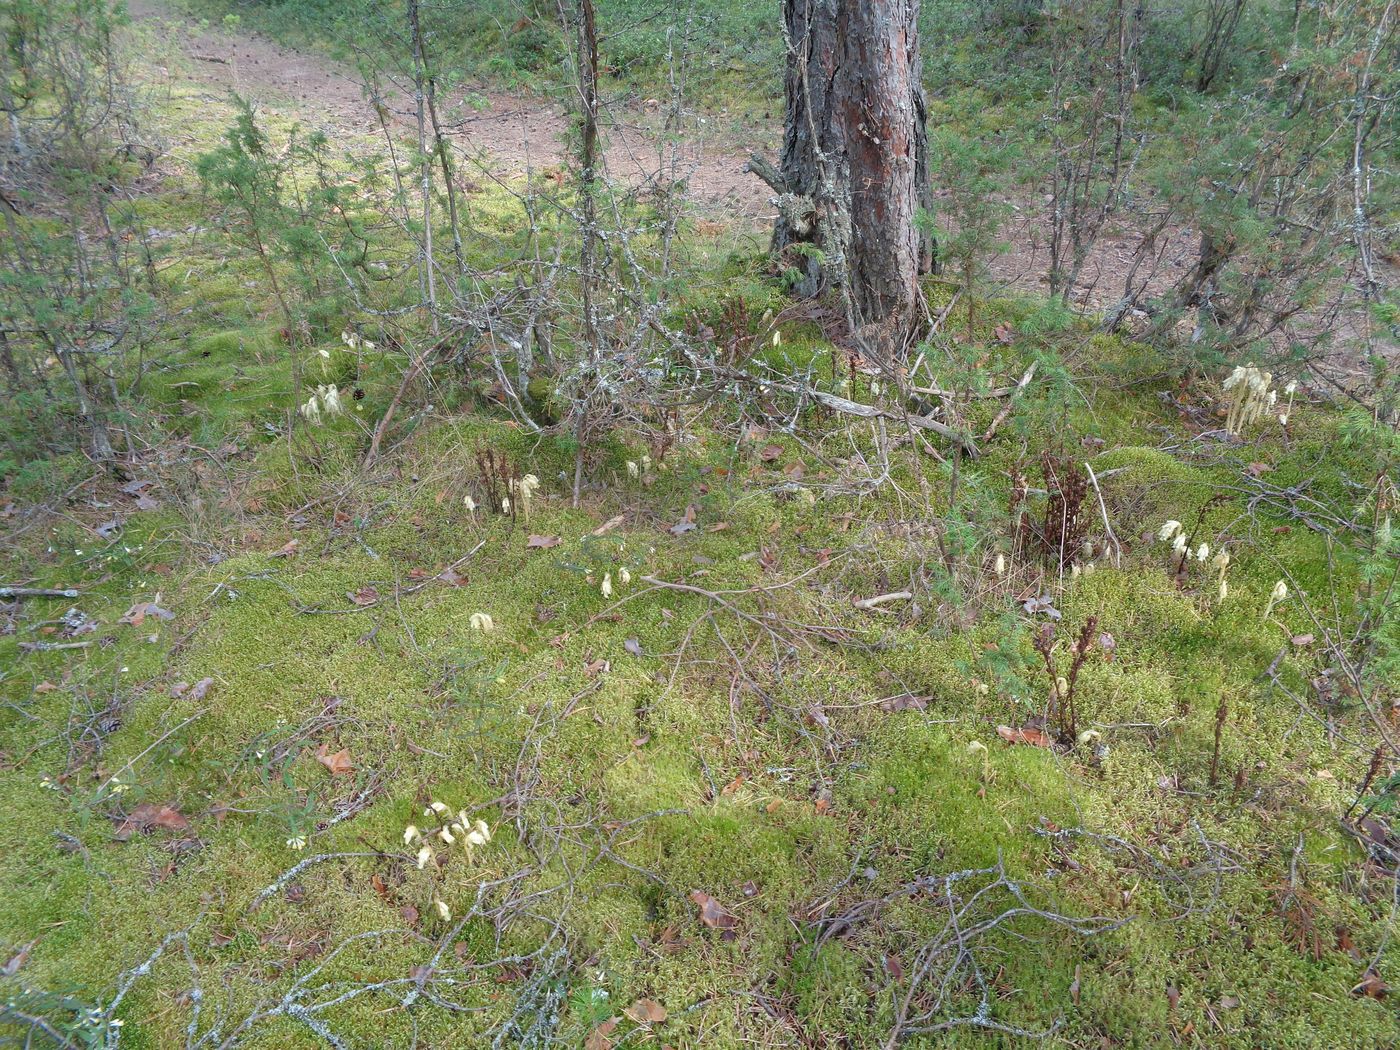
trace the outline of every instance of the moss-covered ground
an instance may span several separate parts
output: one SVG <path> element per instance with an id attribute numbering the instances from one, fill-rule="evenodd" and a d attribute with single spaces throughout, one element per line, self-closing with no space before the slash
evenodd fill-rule
<path id="1" fill-rule="evenodd" d="M 1315 614 L 1347 624 L 1361 580 L 1343 528 L 1376 478 L 1340 411 L 1301 398 L 1287 428 L 1264 423 L 1237 442 L 1210 436 L 1218 387 L 1180 374 L 1165 352 L 1044 319 L 1034 303 L 986 302 L 976 331 L 949 337 L 969 390 L 1011 384 L 1035 358 L 1040 372 L 978 457 L 954 464 L 895 444 L 885 469 L 876 431 L 809 409 L 795 432 L 752 433 L 751 420 L 698 411 L 663 458 L 623 431 L 590 457 L 581 507 L 571 507 L 572 450 L 514 425 L 476 395 L 471 377 L 442 374 L 431 410 L 406 415 L 389 452 L 365 468 L 368 432 L 398 386 L 391 352 L 348 353 L 330 317 L 297 352 L 308 377 L 362 390 L 346 417 L 287 434 L 293 356 L 258 268 L 211 234 L 170 246 L 160 263 L 168 314 L 140 393 L 159 442 L 132 470 L 148 502 L 73 457 L 26 466 L 9 479 L 4 579 L 80 590 L 80 598 L 23 598 L 0 639 L 0 944 L 8 947 L 4 992 L 15 1037 L 35 1019 L 77 1044 L 301 1046 L 880 1046 L 903 1024 L 910 1045 L 1014 1045 L 1033 1032 L 1060 1046 L 1388 1047 L 1400 1040 L 1394 1005 L 1353 991 L 1370 969 L 1390 974 L 1393 883 L 1341 823 L 1366 770 L 1373 730 L 1343 689 L 1319 702 L 1316 681 L 1329 666 Z M 1039 515 L 1045 449 L 1093 467 L 1086 551 L 1062 573 L 1027 546 L 1009 508 L 1018 475 Z M 208 221 L 190 158 L 215 144 L 233 109 L 176 86 L 159 112 L 184 135 L 164 185 L 142 203 L 169 230 Z M 1060 671 L 1088 618 L 1098 624 L 1075 690 L 1082 741 L 1047 747 L 1005 741 L 997 727 L 1034 727 L 1053 686 L 1033 641 L 1052 622 Z M 755 262 L 697 238 L 682 312 L 723 318 L 726 298 L 745 297 L 754 318 L 785 300 Z M 476 455 L 486 448 L 541 480 L 539 492 L 509 515 L 487 510 Z M 433 839 L 424 865 L 404 828 L 437 829 L 436 801 L 493 831 L 483 846 Z M 1230 559 L 1222 598 L 1216 564 L 1191 560 L 1182 573 L 1157 532 L 1171 518 Z M 833 347 L 796 323 L 770 363 L 829 374 Z M 509 251 L 511 197 L 486 193 L 474 203 L 484 242 Z M 971 398 L 966 423 L 980 434 L 1005 401 Z M 913 596 L 862 609 L 857 601 L 908 589 Z"/>

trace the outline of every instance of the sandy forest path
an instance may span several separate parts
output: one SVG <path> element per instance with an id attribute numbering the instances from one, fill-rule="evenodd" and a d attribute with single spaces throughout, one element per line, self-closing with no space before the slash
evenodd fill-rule
<path id="1" fill-rule="evenodd" d="M 371 136 L 383 135 L 361 77 L 350 65 L 322 55 L 289 47 L 253 31 L 210 26 L 180 13 L 166 0 L 130 0 L 128 7 L 137 24 L 151 28 L 179 54 L 184 73 L 219 95 L 233 90 L 266 108 L 311 126 Z M 690 115 L 673 157 L 661 147 L 659 106 L 645 104 L 637 110 L 604 112 L 606 160 L 610 176 L 634 188 L 669 183 L 671 175 L 684 181 L 687 200 L 699 215 L 761 239 L 774 217 L 769 188 L 743 169 L 748 157 L 701 116 Z M 442 105 L 441 117 L 454 141 L 483 173 L 506 178 L 556 170 L 564 163 L 569 120 L 562 104 L 539 96 L 479 88 L 457 94 Z M 1007 201 L 1013 213 L 999 233 L 1004 249 L 987 260 L 991 279 L 1005 288 L 1042 295 L 1048 286 L 1049 257 L 1045 191 L 1023 189 Z M 1075 306 L 1091 311 L 1108 309 L 1121 296 L 1143 233 L 1130 215 L 1109 223 L 1093 247 L 1071 298 Z M 1187 223 L 1172 223 L 1157 234 L 1158 261 L 1147 283 L 1151 295 L 1162 295 L 1198 261 L 1199 232 Z M 1345 385 L 1365 384 L 1367 372 L 1358 362 L 1359 314 L 1353 303 L 1328 321 L 1337 339 L 1329 366 L 1340 369 Z M 400 87 L 385 86 L 387 116 L 400 140 L 417 135 L 413 97 Z M 766 143 L 770 157 L 781 138 L 781 127 L 747 129 L 753 142 Z M 1389 356 L 1400 351 L 1388 342 L 1382 351 Z M 1311 311 L 1298 320 L 1315 320 Z"/>
<path id="2" fill-rule="evenodd" d="M 184 58 L 191 78 L 219 92 L 234 92 L 310 125 L 374 134 L 381 132 L 361 78 L 349 65 L 321 55 L 285 46 L 259 33 L 198 24 L 161 0 L 131 0 L 128 7 L 135 22 L 156 28 Z M 611 174 L 634 187 L 654 182 L 659 172 L 685 180 L 689 198 L 702 214 L 765 221 L 771 216 L 768 187 L 743 169 L 747 156 L 725 149 L 699 126 L 688 129 L 674 159 L 648 126 L 657 122 L 653 108 L 636 112 L 608 112 L 606 163 Z M 568 119 L 561 105 L 539 97 L 475 89 L 445 102 L 440 115 L 457 145 L 492 174 L 510 178 L 553 168 L 564 162 Z M 399 135 L 416 135 L 416 116 L 412 97 L 402 89 L 386 89 L 386 107 Z"/>
<path id="3" fill-rule="evenodd" d="M 257 33 L 202 25 L 176 11 L 166 0 L 131 0 L 129 8 L 136 21 L 156 27 L 182 56 L 191 77 L 215 92 L 235 92 L 305 123 L 371 135 L 381 134 L 360 75 L 346 64 L 316 53 L 290 48 Z M 561 104 L 540 97 L 477 89 L 444 105 L 442 116 L 458 146 L 491 173 L 509 178 L 556 167 L 563 162 L 568 121 Z M 769 187 L 743 169 L 749 154 L 731 148 L 694 119 L 680 146 L 677 174 L 686 180 L 688 198 L 701 214 L 723 221 L 740 221 L 758 230 L 772 224 Z M 1041 208 L 1021 199 L 1003 234 L 1010 249 L 992 259 L 992 276 L 1009 286 L 1033 291 L 1044 286 L 1049 256 L 1037 246 L 1043 241 Z M 611 174 L 631 185 L 641 185 L 669 167 L 647 126 L 656 116 L 644 107 L 641 113 L 610 113 L 606 157 Z M 1120 288 L 1137 240 L 1127 231 L 1111 231 L 1096 248 L 1085 273 L 1083 301 L 1098 304 L 1113 300 Z M 417 134 L 413 99 L 403 90 L 394 90 L 387 105 L 400 137 Z M 1181 269 L 1194 259 L 1195 244 L 1188 227 L 1169 233 L 1180 239 L 1171 268 Z M 776 145 L 782 130 L 775 125 L 768 134 Z"/>

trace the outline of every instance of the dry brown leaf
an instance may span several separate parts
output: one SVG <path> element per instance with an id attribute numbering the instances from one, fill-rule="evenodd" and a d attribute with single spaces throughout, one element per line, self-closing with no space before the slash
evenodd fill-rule
<path id="1" fill-rule="evenodd" d="M 922 711 L 926 709 L 929 697 L 915 695 L 907 693 L 888 698 L 880 703 L 880 710 L 890 713 L 909 710 Z"/>
<path id="2" fill-rule="evenodd" d="M 528 549 L 548 549 L 557 546 L 562 542 L 561 537 L 556 535 L 549 536 L 533 534 L 528 537 L 526 545 Z"/>
<path id="3" fill-rule="evenodd" d="M 174 618 L 174 613 L 167 610 L 152 602 L 145 602 L 132 605 L 117 623 L 140 627 L 148 616 L 167 621 Z"/>
<path id="4" fill-rule="evenodd" d="M 192 685 L 183 681 L 175 683 L 170 690 L 171 697 L 182 698 L 199 701 L 205 698 L 210 688 L 216 683 L 212 677 L 204 677 Z"/>
<path id="5" fill-rule="evenodd" d="M 641 998 L 625 1009 L 624 1013 L 629 1019 L 638 1024 L 647 1025 L 658 1024 L 665 1021 L 668 1015 L 666 1009 L 654 1000 L 647 998 Z"/>
<path id="6" fill-rule="evenodd" d="M 39 942 L 36 938 L 20 949 L 5 962 L 2 972 L 7 977 L 13 977 L 26 963 L 32 950 Z"/>
<path id="7" fill-rule="evenodd" d="M 189 822 L 175 806 L 167 805 L 143 804 L 138 806 L 129 813 L 115 831 L 114 838 L 118 841 L 127 841 L 135 832 L 146 833 L 157 828 L 169 830 L 187 830 L 190 826 Z"/>
<path id="8" fill-rule="evenodd" d="M 696 522 L 697 510 L 694 504 L 687 505 L 687 507 L 682 519 L 671 527 L 669 531 L 674 535 L 678 536 L 696 529 Z"/>
<path id="9" fill-rule="evenodd" d="M 347 596 L 351 602 L 357 606 L 364 607 L 375 604 L 381 598 L 376 588 L 370 584 L 352 592 L 348 592 Z"/>
<path id="10" fill-rule="evenodd" d="M 738 926 L 738 918 L 723 907 L 716 899 L 700 890 L 691 891 L 690 898 L 700 907 L 700 917 L 702 924 L 709 928 L 725 930 L 732 930 Z"/>
<path id="11" fill-rule="evenodd" d="M 316 759 L 333 775 L 350 775 L 353 771 L 353 764 L 348 748 L 343 748 L 331 754 L 327 744 L 323 743 L 318 746 L 315 755 Z"/>
<path id="12" fill-rule="evenodd" d="M 1051 738 L 1042 730 L 1029 726 L 1018 728 L 1006 726 L 997 726 L 997 733 L 1002 739 L 1011 744 L 1024 744 L 1048 748 L 1052 746 Z"/>
<path id="13" fill-rule="evenodd" d="M 614 1043 L 610 1037 L 612 1032 L 618 1027 L 619 1022 L 618 1018 L 610 1018 L 600 1024 L 589 1034 L 584 1043 L 584 1050 L 612 1050 Z"/>
<path id="14" fill-rule="evenodd" d="M 1368 971 L 1361 982 L 1354 986 L 1351 990 L 1351 994 L 1358 996 L 1380 999 L 1385 998 L 1390 990 L 1387 984 L 1373 971 Z"/>

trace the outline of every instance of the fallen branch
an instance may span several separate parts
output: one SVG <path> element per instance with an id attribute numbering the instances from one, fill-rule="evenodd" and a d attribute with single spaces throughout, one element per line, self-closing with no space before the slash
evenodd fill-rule
<path id="1" fill-rule="evenodd" d="M 854 401 L 818 390 L 804 391 L 818 403 L 839 413 L 869 419 L 886 419 L 910 425 L 918 429 L 929 430 L 957 444 L 971 457 L 977 457 L 980 453 L 972 438 L 966 434 L 929 417 L 910 413 L 899 413 Z"/>
<path id="2" fill-rule="evenodd" d="M 92 640 L 79 642 L 62 643 L 36 642 L 22 642 L 17 646 L 21 652 L 45 652 L 80 649 L 86 648 L 92 645 Z"/>
<path id="3" fill-rule="evenodd" d="M 303 871 L 317 863 L 333 860 L 370 857 L 374 858 L 393 857 L 397 855 L 377 851 L 375 852 L 348 852 L 317 854 L 306 858 L 291 867 L 256 895 L 246 908 L 246 912 L 253 912 Z"/>
<path id="4" fill-rule="evenodd" d="M 879 606 L 889 602 L 912 599 L 913 595 L 911 591 L 905 591 L 892 592 L 875 596 L 867 599 L 853 601 L 854 607 L 865 611 L 877 610 Z"/>
<path id="5" fill-rule="evenodd" d="M 0 585 L 0 598 L 39 597 L 51 597 L 74 598 L 80 597 L 81 591 L 71 588 L 63 589 L 25 587 L 21 586 Z"/>

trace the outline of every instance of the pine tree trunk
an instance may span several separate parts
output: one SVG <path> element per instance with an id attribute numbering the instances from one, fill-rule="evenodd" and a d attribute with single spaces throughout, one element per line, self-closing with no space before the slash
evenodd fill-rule
<path id="1" fill-rule="evenodd" d="M 784 26 L 787 45 L 785 140 L 778 170 L 756 157 L 750 167 L 777 190 L 779 211 L 772 247 L 802 274 L 796 291 L 808 297 L 834 287 L 846 291 L 854 329 L 879 328 L 882 342 L 897 353 L 913 330 L 919 304 L 918 276 L 933 266 L 933 240 L 915 226 L 916 212 L 931 205 L 921 61 L 917 33 L 918 0 L 784 0 Z"/>

